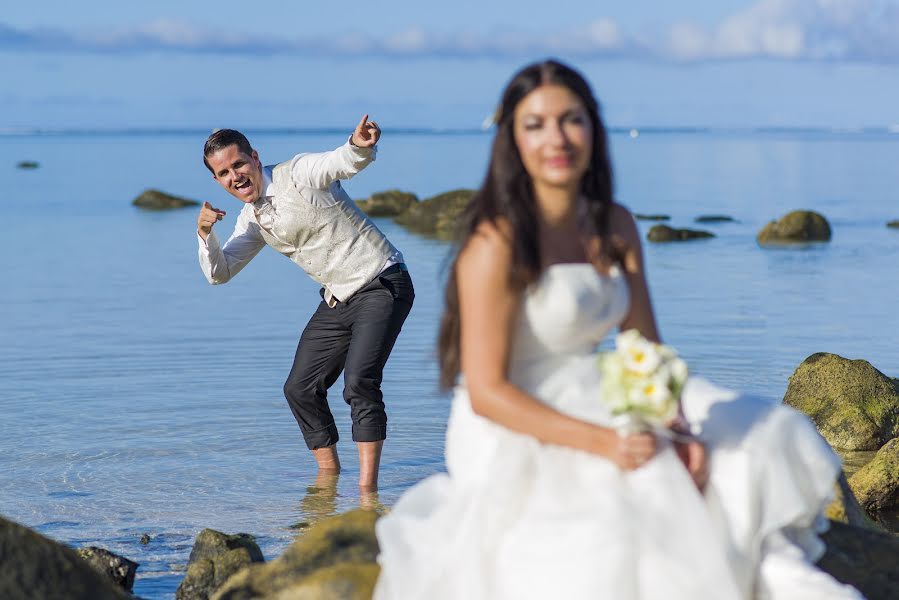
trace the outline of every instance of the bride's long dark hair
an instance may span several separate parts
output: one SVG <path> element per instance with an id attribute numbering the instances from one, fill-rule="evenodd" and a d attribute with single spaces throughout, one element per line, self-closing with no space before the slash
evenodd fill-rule
<path id="1" fill-rule="evenodd" d="M 613 183 L 605 128 L 599 114 L 599 107 L 586 80 L 572 68 L 553 60 L 528 65 L 515 75 L 503 92 L 500 106 L 495 116 L 496 130 L 489 166 L 482 185 L 472 198 L 461 219 L 457 237 L 457 251 L 464 247 L 482 222 L 495 222 L 501 217 L 511 228 L 512 265 L 509 275 L 511 284 L 517 289 L 522 289 L 537 278 L 540 272 L 540 250 L 537 232 L 537 209 L 531 180 L 521 160 L 513 135 L 514 111 L 523 98 L 542 85 L 560 85 L 574 93 L 584 105 L 591 121 L 593 135 L 591 160 L 581 182 L 581 192 L 587 203 L 587 209 L 604 250 L 613 193 Z M 445 306 L 438 337 L 438 356 L 441 370 L 440 385 L 445 391 L 453 386 L 461 368 L 460 345 L 460 318 L 456 266 L 458 253 L 451 265 L 445 292 Z"/>

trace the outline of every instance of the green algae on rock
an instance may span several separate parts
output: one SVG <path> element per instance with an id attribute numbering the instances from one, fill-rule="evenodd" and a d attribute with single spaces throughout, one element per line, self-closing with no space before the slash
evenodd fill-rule
<path id="1" fill-rule="evenodd" d="M 133 205 L 146 210 L 167 210 L 201 205 L 198 201 L 184 198 L 153 189 L 148 189 L 132 201 Z"/>
<path id="2" fill-rule="evenodd" d="M 395 219 L 397 223 L 416 233 L 427 236 L 442 239 L 452 239 L 456 232 L 460 217 L 474 194 L 474 190 L 464 189 L 456 189 L 421 201 L 411 206 Z"/>
<path id="3" fill-rule="evenodd" d="M 821 242 L 830 241 L 832 234 L 830 225 L 824 216 L 814 211 L 799 210 L 790 212 L 777 220 L 770 222 L 762 228 L 757 235 L 757 240 L 760 245 L 779 245 L 812 242 Z"/>
<path id="4" fill-rule="evenodd" d="M 667 221 L 671 219 L 671 215 L 659 214 L 652 214 L 634 213 L 633 215 L 636 220 L 649 221 Z"/>
<path id="5" fill-rule="evenodd" d="M 379 573 L 376 558 L 379 551 L 374 529 L 378 515 L 373 511 L 358 509 L 319 521 L 304 533 L 278 559 L 263 565 L 253 565 L 235 575 L 213 596 L 213 600 L 234 600 L 248 598 L 301 597 L 349 600 L 370 599 Z"/>
<path id="6" fill-rule="evenodd" d="M 881 447 L 873 459 L 850 478 L 849 483 L 857 499 L 869 514 L 875 514 L 881 511 L 899 507 L 899 438 L 894 438 Z"/>
<path id="7" fill-rule="evenodd" d="M 395 217 L 403 213 L 418 202 L 418 198 L 415 194 L 398 190 L 388 190 L 372 194 L 368 199 L 361 200 L 357 200 L 356 203 L 363 212 L 372 217 Z"/>
<path id="8" fill-rule="evenodd" d="M 714 234 L 710 232 L 699 230 L 677 228 L 673 228 L 666 225 L 655 225 L 649 231 L 647 235 L 647 239 L 652 242 L 662 243 L 693 240 L 700 239 L 715 238 Z"/>
<path id="9" fill-rule="evenodd" d="M 899 383 L 883 374 L 865 360 L 850 360 L 830 353 L 816 353 L 805 359 L 791 375 L 784 399 L 785 403 L 807 414 L 814 422 L 822 436 L 835 448 L 847 450 L 877 450 L 890 439 L 899 436 Z"/>

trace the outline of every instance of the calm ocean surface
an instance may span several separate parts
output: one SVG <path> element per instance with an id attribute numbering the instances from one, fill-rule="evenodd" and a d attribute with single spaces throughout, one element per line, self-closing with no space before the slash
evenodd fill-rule
<path id="1" fill-rule="evenodd" d="M 314 486 L 314 465 L 280 391 L 301 330 L 318 301 L 317 286 L 288 261 L 267 249 L 228 286 L 208 286 L 196 262 L 195 209 L 150 214 L 131 207 L 130 201 L 148 187 L 211 202 L 229 212 L 219 234 L 228 235 L 240 206 L 214 183 L 199 160 L 205 132 L 149 133 L 0 135 L 0 168 L 8 185 L 0 211 L 0 513 L 70 545 L 101 545 L 141 563 L 134 592 L 148 599 L 171 598 L 183 575 L 194 536 L 204 527 L 255 534 L 268 560 L 277 556 L 305 524 L 328 513 L 358 506 L 357 467 L 339 382 L 332 390 L 332 406 L 341 429 L 344 473 L 335 488 Z M 898 233 L 884 224 L 899 217 L 899 135 L 887 133 L 655 131 L 632 138 L 624 131 L 611 135 L 619 200 L 636 212 L 671 214 L 673 226 L 690 226 L 698 214 L 729 214 L 739 222 L 698 226 L 716 232 L 716 239 L 675 245 L 646 245 L 645 254 L 656 311 L 665 340 L 679 348 L 695 372 L 727 386 L 780 398 L 796 365 L 818 350 L 866 360 L 890 376 L 899 376 Z M 377 223 L 403 252 L 417 287 L 417 301 L 384 374 L 391 432 L 383 457 L 380 502 L 390 506 L 407 487 L 442 468 L 443 437 L 449 401 L 437 393 L 433 343 L 442 301 L 441 281 L 449 245 L 413 236 L 386 219 Z M 482 133 L 386 133 L 376 163 L 345 186 L 355 198 L 392 187 L 412 191 L 423 198 L 458 187 L 477 187 L 486 165 L 490 136 Z M 762 250 L 753 237 L 765 222 L 796 208 L 819 210 L 835 231 L 830 244 L 799 250 Z M 251 136 L 264 162 L 282 161 L 296 152 L 334 148 L 347 137 L 339 132 L 260 132 Z M 39 170 L 16 169 L 19 160 L 39 160 Z M 144 532 L 152 538 L 147 546 L 137 541 Z"/>

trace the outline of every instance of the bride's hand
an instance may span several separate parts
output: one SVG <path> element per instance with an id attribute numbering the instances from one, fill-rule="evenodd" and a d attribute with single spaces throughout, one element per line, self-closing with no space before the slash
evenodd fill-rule
<path id="1" fill-rule="evenodd" d="M 676 452 L 684 464 L 698 489 L 702 492 L 708 482 L 709 474 L 707 453 L 704 444 L 696 438 L 692 438 L 684 441 L 675 441 L 674 444 Z"/>
<path id="2" fill-rule="evenodd" d="M 617 440 L 610 458 L 623 470 L 635 470 L 650 460 L 656 453 L 658 449 L 655 435 L 649 432 L 636 433 L 617 436 Z"/>

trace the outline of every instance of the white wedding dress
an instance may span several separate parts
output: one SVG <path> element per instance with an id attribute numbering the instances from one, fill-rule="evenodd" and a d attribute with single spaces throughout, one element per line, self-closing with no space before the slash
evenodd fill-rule
<path id="1" fill-rule="evenodd" d="M 446 474 L 433 475 L 407 491 L 377 525 L 381 574 L 373 597 L 377 600 L 667 599 L 796 599 L 862 598 L 854 588 L 842 585 L 812 565 L 824 550 L 816 534 L 826 523 L 821 516 L 841 464 L 806 417 L 781 404 L 742 396 L 695 378 L 690 380 L 683 394 L 684 411 L 710 449 L 710 483 L 701 496 L 670 445 L 640 469 L 625 473 L 603 457 L 563 447 L 543 444 L 473 414 L 464 385 L 455 391 L 446 438 Z M 509 380 L 560 411 L 603 425 L 610 419 L 598 395 L 597 344 L 618 325 L 628 311 L 629 295 L 625 279 L 618 269 L 604 277 L 588 264 L 552 265 L 526 292 L 513 341 L 509 369 Z"/>

